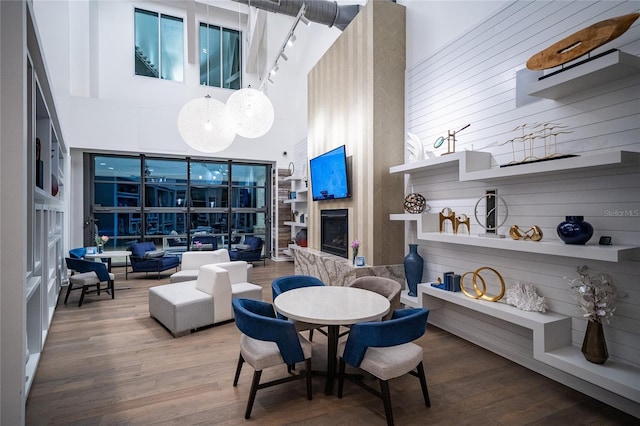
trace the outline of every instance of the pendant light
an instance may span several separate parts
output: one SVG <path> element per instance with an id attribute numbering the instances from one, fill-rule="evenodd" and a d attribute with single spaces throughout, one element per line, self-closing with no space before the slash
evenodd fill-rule
<path id="1" fill-rule="evenodd" d="M 272 103 L 262 91 L 249 87 L 235 92 L 228 98 L 226 106 L 229 113 L 234 117 L 236 126 L 235 130 L 238 135 L 247 138 L 257 138 L 262 136 L 268 132 L 272 126 L 274 121 L 274 109 Z"/>
<path id="2" fill-rule="evenodd" d="M 236 136 L 234 119 L 223 103 L 206 95 L 207 96 L 194 99 L 185 104 L 181 109 L 178 116 L 178 129 L 181 136 L 186 143 L 195 150 L 207 153 L 212 153 L 224 150 L 232 143 Z M 209 7 L 207 3 L 207 47 L 206 51 L 207 75 L 209 75 Z"/>
<path id="3" fill-rule="evenodd" d="M 189 146 L 201 152 L 212 153 L 224 150 L 232 143 L 235 138 L 236 134 L 234 126 L 234 118 L 223 103 L 208 96 L 194 99 L 185 104 L 180 111 L 178 118 L 178 128 L 181 136 Z"/>

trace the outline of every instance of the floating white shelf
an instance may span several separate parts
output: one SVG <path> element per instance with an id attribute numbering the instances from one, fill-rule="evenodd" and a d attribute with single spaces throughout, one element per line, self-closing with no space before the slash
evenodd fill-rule
<path id="1" fill-rule="evenodd" d="M 617 50 L 610 53 L 545 78 L 531 84 L 528 91 L 528 95 L 550 99 L 559 99 L 568 95 L 624 78 L 628 76 L 640 73 L 640 58 Z"/>
<path id="2" fill-rule="evenodd" d="M 416 237 L 420 240 L 479 247 L 548 255 L 614 262 L 640 259 L 640 246 L 619 245 L 603 246 L 598 244 L 576 245 L 568 245 L 560 241 L 541 241 L 537 242 L 520 240 L 513 240 L 509 238 L 487 238 L 462 233 L 454 234 L 441 233 L 433 230 L 433 225 L 437 223 L 437 215 L 433 214 L 420 215 L 410 214 L 391 214 L 389 220 L 418 221 Z"/>
<path id="3" fill-rule="evenodd" d="M 508 179 L 513 177 L 540 174 L 569 173 L 574 171 L 597 168 L 615 168 L 636 166 L 640 165 L 640 152 L 616 151 L 507 167 L 490 167 L 491 160 L 477 154 L 489 154 L 470 151 L 464 151 L 441 157 L 389 168 L 391 173 L 414 173 L 429 172 L 458 161 L 460 181 L 482 181 L 496 179 Z M 461 232 L 456 235 L 438 232 L 438 214 L 408 214 L 390 214 L 390 220 L 417 221 L 417 238 L 421 240 L 523 252 L 613 262 L 640 259 L 640 246 L 622 245 L 603 246 L 598 244 L 578 245 L 567 245 L 560 241 L 516 241 L 509 238 L 485 238 L 474 235 L 467 235 Z M 487 168 L 481 169 L 483 163 Z"/>
<path id="4" fill-rule="evenodd" d="M 504 303 L 483 301 L 470 298 L 459 292 L 451 292 L 432 287 L 429 283 L 418 284 L 418 301 L 423 303 L 423 307 L 431 310 L 444 309 L 448 303 L 463 307 L 529 329 L 533 330 L 533 357 L 537 360 L 566 372 L 615 393 L 635 401 L 640 400 L 640 370 L 629 365 L 614 361 L 608 360 L 605 365 L 598 365 L 586 361 L 578 348 L 571 345 L 571 318 L 551 312 L 544 313 L 523 311 Z"/>
<path id="5" fill-rule="evenodd" d="M 539 174 L 565 173 L 590 168 L 603 168 L 640 165 L 640 153 L 627 151 L 615 151 L 598 154 L 566 158 L 511 166 L 507 167 L 491 166 L 491 154 L 477 151 L 464 151 L 432 159 L 391 167 L 389 173 L 404 173 L 408 174 L 433 171 L 456 162 L 459 164 L 459 181 L 481 181 Z"/>
<path id="6" fill-rule="evenodd" d="M 295 222 L 289 221 L 285 221 L 284 224 L 285 225 L 293 227 L 302 228 L 306 228 L 308 224 Z"/>

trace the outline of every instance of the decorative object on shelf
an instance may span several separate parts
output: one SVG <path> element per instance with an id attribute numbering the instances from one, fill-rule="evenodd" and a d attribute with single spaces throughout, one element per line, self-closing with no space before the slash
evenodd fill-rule
<path id="1" fill-rule="evenodd" d="M 211 153 L 221 151 L 227 148 L 232 143 L 236 136 L 235 121 L 231 112 L 226 109 L 225 104 L 207 95 L 207 96 L 194 99 L 185 104 L 181 109 L 178 116 L 178 126 L 179 132 L 184 141 L 194 149 L 203 152 Z"/>
<path id="2" fill-rule="evenodd" d="M 355 239 L 351 244 L 352 251 L 353 257 L 353 261 L 352 259 L 354 266 L 356 263 L 356 257 L 357 257 L 360 244 L 359 240 L 357 239 Z"/>
<path id="3" fill-rule="evenodd" d="M 423 272 L 424 262 L 423 258 L 419 254 L 417 250 L 418 246 L 417 244 L 409 244 L 409 253 L 405 256 L 403 264 L 408 287 L 409 291 L 408 295 L 412 297 L 417 296 L 417 284 L 421 281 Z"/>
<path id="4" fill-rule="evenodd" d="M 406 196 L 403 204 L 405 209 L 408 213 L 415 214 L 419 214 L 425 211 L 426 201 L 425 197 L 420 194 L 416 193 L 411 193 Z"/>
<path id="5" fill-rule="evenodd" d="M 606 273 L 598 276 L 590 276 L 587 265 L 577 267 L 578 278 L 568 279 L 584 317 L 588 319 L 588 323 L 582 347 L 583 354 L 588 361 L 602 365 L 608 357 L 608 353 L 602 327 L 603 322 L 608 322 L 615 312 L 617 301 L 617 289 L 611 282 L 610 278 Z"/>
<path id="6" fill-rule="evenodd" d="M 504 235 L 498 234 L 498 230 L 506 222 L 508 215 L 508 209 L 506 203 L 502 197 L 498 196 L 495 189 L 490 191 L 487 191 L 485 195 L 479 198 L 475 205 L 474 210 L 475 219 L 480 226 L 485 229 L 486 233 L 479 235 L 483 237 L 493 237 L 504 238 Z M 485 218 L 484 223 L 479 220 L 478 215 L 479 213 L 478 208 L 483 200 L 485 203 Z M 500 205 L 502 205 L 502 209 L 499 209 Z"/>
<path id="7" fill-rule="evenodd" d="M 296 234 L 295 239 L 295 243 L 300 247 L 307 247 L 307 229 L 304 228 L 299 230 Z"/>
<path id="8" fill-rule="evenodd" d="M 435 158 L 434 154 L 429 151 L 427 151 L 424 145 L 418 136 L 410 132 L 407 132 L 409 139 L 407 139 L 408 160 L 410 163 L 424 160 L 428 158 Z"/>
<path id="9" fill-rule="evenodd" d="M 294 200 L 297 198 L 297 193 L 294 191 L 289 191 L 289 199 Z"/>
<path id="10" fill-rule="evenodd" d="M 235 91 L 229 97 L 226 104 L 226 108 L 235 121 L 235 127 L 237 135 L 247 138 L 258 138 L 266 134 L 272 126 L 274 121 L 274 109 L 272 104 L 268 97 L 260 90 L 249 87 Z"/>
<path id="11" fill-rule="evenodd" d="M 52 174 L 51 177 L 51 195 L 55 197 L 56 196 L 57 196 L 59 191 L 59 187 L 58 180 L 56 176 Z"/>
<path id="12" fill-rule="evenodd" d="M 517 225 L 512 225 L 509 231 L 510 237 L 515 240 L 525 240 L 538 241 L 542 240 L 543 236 L 543 232 L 537 225 L 533 225 L 532 227 L 525 231 L 524 231 Z"/>
<path id="13" fill-rule="evenodd" d="M 355 266 L 360 267 L 366 266 L 365 265 L 365 257 L 363 256 L 356 256 L 355 259 Z"/>
<path id="14" fill-rule="evenodd" d="M 96 233 L 95 239 L 98 253 L 103 253 L 104 245 L 105 243 L 109 241 L 109 237 L 106 235 L 98 236 Z"/>
<path id="15" fill-rule="evenodd" d="M 442 233 L 444 228 L 444 222 L 447 221 L 451 222 L 454 233 L 456 233 L 457 229 L 455 223 L 455 212 L 452 211 L 450 207 L 446 207 L 442 209 L 442 210 L 439 214 L 439 232 Z"/>
<path id="16" fill-rule="evenodd" d="M 505 295 L 505 286 L 504 279 L 498 271 L 490 267 L 482 267 L 472 272 L 467 272 L 462 275 L 460 282 L 460 290 L 467 296 L 474 299 L 481 299 L 493 302 L 500 300 Z M 500 292 L 495 296 L 490 296 L 486 294 L 487 289 L 485 280 L 479 273 L 484 270 L 488 270 L 494 273 L 498 277 L 501 287 Z M 464 286 L 464 279 L 468 274 L 472 274 L 472 280 L 474 291 L 474 293 L 469 292 Z M 478 286 L 477 279 L 479 279 L 482 285 L 482 289 Z"/>
<path id="17" fill-rule="evenodd" d="M 557 233 L 561 240 L 567 244 L 578 245 L 583 245 L 590 240 L 594 231 L 592 225 L 584 221 L 584 216 L 566 216 L 565 221 L 561 222 L 557 227 Z"/>
<path id="18" fill-rule="evenodd" d="M 288 166 L 289 176 L 293 176 L 294 174 L 295 168 L 295 164 L 292 162 L 290 162 Z"/>
<path id="19" fill-rule="evenodd" d="M 599 240 L 599 245 L 612 245 L 612 238 L 609 236 L 601 236 Z"/>
<path id="20" fill-rule="evenodd" d="M 532 56 L 526 63 L 527 68 L 534 70 L 542 70 L 558 66 L 563 65 L 588 53 L 612 40 L 616 39 L 626 31 L 640 15 L 640 13 L 631 13 L 629 14 L 604 20 L 582 29 L 559 41 Z"/>
<path id="21" fill-rule="evenodd" d="M 546 123 L 526 123 L 516 127 L 513 131 L 520 131 L 521 135 L 508 140 L 500 145 L 505 145 L 511 142 L 513 160 L 510 162 L 499 167 L 506 167 L 518 165 L 565 158 L 575 157 L 578 155 L 572 154 L 561 154 L 558 152 L 557 137 L 561 134 L 568 134 L 574 132 L 571 130 L 565 130 L 569 127 L 560 123 L 548 122 Z M 542 140 L 542 147 L 537 148 L 535 144 L 536 140 Z M 517 151 L 515 147 L 521 145 L 522 149 Z"/>
<path id="22" fill-rule="evenodd" d="M 588 321 L 586 330 L 581 349 L 581 352 L 587 361 L 597 364 L 604 364 L 608 358 L 608 351 L 602 323 L 593 321 Z"/>
<path id="23" fill-rule="evenodd" d="M 460 214 L 462 215 L 456 217 L 454 223 L 454 233 L 458 234 L 457 233 L 460 226 L 460 225 L 464 225 L 467 227 L 468 233 L 469 235 L 470 233 L 470 218 L 465 214 Z"/>
<path id="24" fill-rule="evenodd" d="M 521 310 L 528 311 L 532 311 L 546 313 L 547 303 L 546 298 L 537 294 L 535 287 L 531 283 L 517 282 L 506 290 L 506 302 L 511 305 L 512 305 Z"/>
<path id="25" fill-rule="evenodd" d="M 447 151 L 441 155 L 445 155 L 455 153 L 456 134 L 469 127 L 470 127 L 470 123 L 469 123 L 457 131 L 448 130 L 448 135 L 446 139 L 447 141 Z M 445 138 L 442 136 L 438 138 L 434 144 L 434 148 L 438 149 L 443 145 Z"/>

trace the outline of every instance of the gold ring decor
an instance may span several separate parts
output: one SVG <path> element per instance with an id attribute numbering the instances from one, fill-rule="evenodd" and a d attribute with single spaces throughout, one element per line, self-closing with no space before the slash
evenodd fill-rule
<path id="1" fill-rule="evenodd" d="M 483 278 L 480 275 L 480 279 L 482 283 L 482 290 L 479 289 L 475 280 L 476 272 L 466 272 L 461 276 L 460 283 L 460 288 L 463 293 L 470 298 L 477 299 L 483 296 L 486 292 L 486 284 Z M 474 285 L 475 295 L 467 291 L 464 286 L 464 280 L 467 274 L 474 274 L 473 287 Z"/>
<path id="2" fill-rule="evenodd" d="M 504 280 L 500 273 L 491 267 L 482 267 L 473 272 L 467 272 L 462 275 L 460 284 L 461 290 L 468 297 L 475 299 L 481 298 L 488 301 L 495 302 L 499 300 L 504 296 L 505 290 L 505 285 Z M 488 270 L 497 275 L 501 285 L 501 290 L 499 294 L 495 296 L 490 296 L 486 294 L 486 282 L 479 272 L 484 270 Z M 472 280 L 475 294 L 468 292 L 464 287 L 464 279 L 467 274 L 473 274 Z M 478 277 L 480 280 L 482 285 L 482 289 L 479 288 L 477 281 Z"/>

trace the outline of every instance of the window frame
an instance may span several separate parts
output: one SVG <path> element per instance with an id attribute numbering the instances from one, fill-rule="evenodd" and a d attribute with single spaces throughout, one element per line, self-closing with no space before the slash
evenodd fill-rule
<path id="1" fill-rule="evenodd" d="M 172 14 L 154 11 L 138 7 L 133 7 L 133 36 L 134 58 L 134 76 L 154 78 L 161 80 L 172 81 L 180 83 L 184 83 L 185 79 L 185 17 L 181 16 L 176 16 Z M 153 65 L 157 66 L 157 75 L 138 74 L 136 65 L 138 60 L 137 25 L 137 16 L 138 12 L 150 15 L 154 15 L 157 21 L 157 46 L 158 50 L 156 53 L 158 63 Z M 176 57 L 176 63 L 180 63 L 181 72 L 180 73 L 180 79 L 171 78 L 163 76 L 163 72 L 165 59 L 163 57 L 164 53 L 163 48 L 163 18 L 169 21 L 179 21 L 181 25 L 180 37 L 181 53 L 179 60 Z M 141 49 L 140 54 L 144 53 Z M 165 40 L 164 44 L 168 43 Z"/>

